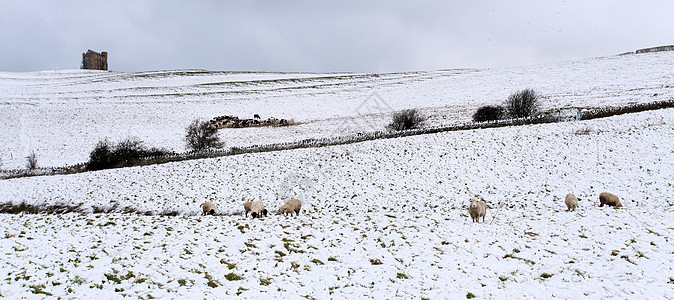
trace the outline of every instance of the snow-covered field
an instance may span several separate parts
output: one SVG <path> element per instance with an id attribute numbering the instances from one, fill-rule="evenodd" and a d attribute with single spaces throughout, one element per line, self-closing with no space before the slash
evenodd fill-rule
<path id="1" fill-rule="evenodd" d="M 146 209 L 175 208 L 185 215 L 174 217 L 113 215 L 2 215 L 0 295 L 12 297 L 29 296 L 36 287 L 57 296 L 110 297 L 114 295 L 166 297 L 209 296 L 283 297 L 308 296 L 317 298 L 396 297 L 461 298 L 470 293 L 480 297 L 563 297 L 674 298 L 674 248 L 670 237 L 674 226 L 674 111 L 670 109 L 591 121 L 457 132 L 360 143 L 352 145 L 228 157 L 70 175 L 6 180 L 0 182 L 0 198 L 40 203 L 60 202 L 131 205 Z M 304 212 L 297 218 L 274 215 L 257 221 L 241 215 L 243 201 L 257 199 L 265 201 L 273 214 L 282 205 L 287 180 L 301 184 L 295 194 L 304 198 Z M 487 224 L 471 224 L 465 205 L 473 194 L 484 197 L 489 206 Z M 625 209 L 597 208 L 597 193 L 607 189 L 621 196 Z M 215 201 L 224 212 L 224 216 L 196 216 L 201 202 L 207 199 Z M 562 197 L 572 191 L 580 198 L 580 210 L 566 213 Z M 229 272 L 241 276 L 241 280 L 227 281 Z M 575 134 L 580 129 L 591 129 L 589 134 Z"/>
<path id="2" fill-rule="evenodd" d="M 112 214 L 0 215 L 0 297 L 30 297 L 43 292 L 66 298 L 164 297 L 168 298 L 241 296 L 248 298 L 463 298 L 474 294 L 478 298 L 674 298 L 674 112 L 673 108 L 594 120 L 441 133 L 320 148 L 252 154 L 67 175 L 0 180 L 0 200 L 38 204 L 70 203 L 88 206 L 128 206 L 151 211 L 177 210 L 181 215 L 174 217 Z M 39 119 L 54 128 L 82 130 L 82 141 L 61 132 L 57 136 L 77 145 L 60 145 L 35 128 L 27 131 L 34 144 L 48 144 L 67 161 L 83 161 L 87 155 L 78 148 L 98 138 L 92 126 L 100 126 L 102 136 L 125 136 L 119 128 L 141 128 L 153 118 L 141 106 L 166 113 L 175 105 L 176 120 L 169 127 L 203 113 L 219 115 L 232 112 L 212 110 L 225 103 L 241 116 L 265 110 L 279 116 L 298 110 L 307 116 L 308 124 L 336 124 L 320 130 L 336 131 L 340 119 L 363 121 L 356 108 L 372 91 L 365 82 L 389 76 L 400 82 L 375 88 L 392 108 L 420 107 L 428 111 L 466 107 L 466 118 L 479 104 L 496 103 L 521 86 L 544 90 L 546 107 L 589 106 L 672 99 L 672 53 L 605 58 L 507 70 L 479 70 L 357 76 L 347 73 L 349 83 L 323 87 L 314 97 L 303 88 L 293 92 L 274 90 L 278 78 L 328 76 L 312 74 L 203 73 L 168 75 L 157 80 L 134 78 L 134 74 L 99 73 L 100 99 L 89 99 L 96 91 L 74 82 L 88 82 L 92 75 L 85 72 L 5 73 L 4 86 L 32 86 L 32 97 L 21 98 L 19 88 L 12 87 L 15 97 L 32 105 L 9 101 L 2 106 L 42 108 Z M 153 86 L 147 93 L 203 93 L 194 87 L 195 82 L 236 80 L 273 80 L 256 88 L 264 91 L 221 96 L 241 99 L 217 101 L 209 96 L 165 96 L 122 96 L 124 87 Z M 478 196 L 488 203 L 487 223 L 472 224 L 467 211 L 468 198 Z M 263 200 L 273 215 L 260 219 L 244 218 L 242 204 L 248 200 Z M 299 217 L 276 216 L 277 209 L 291 196 L 303 199 L 303 210 Z M 66 113 L 69 101 L 82 104 L 79 117 L 101 120 L 78 127 L 77 117 L 49 123 Z M 625 208 L 597 207 L 599 193 L 607 190 L 620 196 Z M 223 215 L 199 216 L 199 204 L 206 200 L 215 201 Z M 183 129 L 182 124 L 174 128 L 155 128 L 170 146 Z M 572 191 L 580 200 L 579 210 L 567 213 L 562 197 Z M 278 135 L 282 128 L 259 128 L 239 135 Z M 128 124 L 117 124 L 103 112 L 115 108 Z M 322 133 L 296 125 L 294 138 Z M 42 81 L 61 83 L 39 87 Z M 316 101 L 313 108 L 301 104 Z M 305 83 L 289 80 L 286 85 Z"/>
<path id="3" fill-rule="evenodd" d="M 664 100 L 674 98 L 674 51 L 635 55 L 616 56 L 506 69 L 471 69 L 385 74 L 326 74 L 183 71 L 161 71 L 130 73 L 73 70 L 26 73 L 0 73 L 0 150 L 4 168 L 24 168 L 26 156 L 35 151 L 40 166 L 51 167 L 85 162 L 97 142 L 106 138 L 116 141 L 129 137 L 138 137 L 151 146 L 163 147 L 180 152 L 186 150 L 183 138 L 186 127 L 196 118 L 209 119 L 223 114 L 250 118 L 256 113 L 262 117 L 293 118 L 303 125 L 280 128 L 225 129 L 219 132 L 228 147 L 272 143 L 382 129 L 390 119 L 390 111 L 417 107 L 432 118 L 429 125 L 454 123 L 468 120 L 478 106 L 501 103 L 513 92 L 526 88 L 534 88 L 544 96 L 542 103 L 545 108 L 589 107 Z"/>

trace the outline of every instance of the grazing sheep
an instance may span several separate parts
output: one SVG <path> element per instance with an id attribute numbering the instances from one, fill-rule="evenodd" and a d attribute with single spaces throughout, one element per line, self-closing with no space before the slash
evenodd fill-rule
<path id="1" fill-rule="evenodd" d="M 248 212 L 252 209 L 251 208 L 253 201 L 248 201 L 244 203 L 245 216 L 247 217 Z"/>
<path id="2" fill-rule="evenodd" d="M 575 208 L 576 210 L 578 204 L 578 200 L 576 196 L 571 193 L 570 193 L 566 195 L 565 199 L 565 203 L 567 207 L 567 211 L 575 211 Z"/>
<path id="3" fill-rule="evenodd" d="M 213 202 L 209 201 L 207 201 L 202 204 L 201 205 L 203 210 L 203 214 L 202 215 L 210 214 L 211 215 L 215 215 L 216 211 L 216 206 Z"/>
<path id="4" fill-rule="evenodd" d="M 485 203 L 474 198 L 471 198 L 470 201 L 469 212 L 473 222 L 479 222 L 479 218 L 481 217 L 483 218 L 483 222 L 485 222 L 486 211 L 486 207 Z"/>
<path id="5" fill-rule="evenodd" d="M 285 203 L 279 210 L 280 213 L 284 215 L 288 214 L 292 215 L 293 212 L 295 212 L 297 217 L 298 216 L 301 209 L 301 201 L 293 198 Z"/>
<path id="6" fill-rule="evenodd" d="M 268 212 L 264 205 L 261 201 L 253 201 L 250 208 L 252 218 L 259 218 L 262 214 L 266 217 Z"/>
<path id="7" fill-rule="evenodd" d="M 599 196 L 600 203 L 599 207 L 601 207 L 605 204 L 609 206 L 622 207 L 624 207 L 623 206 L 619 200 L 618 196 L 615 195 L 607 192 L 601 192 Z"/>
<path id="8" fill-rule="evenodd" d="M 260 118 L 259 114 L 254 114 L 254 119 L 260 119 Z"/>

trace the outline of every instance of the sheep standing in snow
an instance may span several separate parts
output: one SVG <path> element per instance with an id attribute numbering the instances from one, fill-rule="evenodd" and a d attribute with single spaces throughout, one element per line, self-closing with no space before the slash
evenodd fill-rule
<path id="1" fill-rule="evenodd" d="M 248 212 L 251 211 L 251 208 L 253 201 L 248 201 L 244 203 L 245 216 L 247 217 Z"/>
<path id="2" fill-rule="evenodd" d="M 201 205 L 203 210 L 203 214 L 202 215 L 210 214 L 211 215 L 215 215 L 216 211 L 216 206 L 213 202 L 209 201 L 206 201 Z"/>
<path id="3" fill-rule="evenodd" d="M 484 223 L 485 221 L 486 211 L 486 207 L 485 203 L 474 198 L 471 198 L 470 201 L 469 212 L 473 222 L 479 222 L 479 218 L 482 217 Z"/>
<path id="4" fill-rule="evenodd" d="M 253 201 L 250 208 L 252 218 L 258 218 L 262 215 L 267 216 L 267 212 L 268 212 L 264 205 L 261 201 Z"/>
<path id="5" fill-rule="evenodd" d="M 293 198 L 285 203 L 279 210 L 280 213 L 284 215 L 288 214 L 292 215 L 293 212 L 295 212 L 297 217 L 298 216 L 301 209 L 301 201 Z"/>
<path id="6" fill-rule="evenodd" d="M 601 207 L 605 204 L 609 206 L 622 207 L 624 207 L 623 206 L 619 200 L 618 196 L 615 195 L 607 192 L 601 192 L 599 196 L 600 203 L 599 207 Z"/>
<path id="7" fill-rule="evenodd" d="M 576 208 L 578 204 L 578 200 L 576 196 L 574 194 L 570 193 L 566 195 L 565 199 L 565 203 L 567 207 L 567 211 L 575 211 Z"/>

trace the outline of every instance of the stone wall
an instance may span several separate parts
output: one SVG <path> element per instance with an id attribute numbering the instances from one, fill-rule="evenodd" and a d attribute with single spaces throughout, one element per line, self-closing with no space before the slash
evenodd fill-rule
<path id="1" fill-rule="evenodd" d="M 663 46 L 647 48 L 636 50 L 636 52 L 634 52 L 638 54 L 641 53 L 657 52 L 664 51 L 674 51 L 674 45 L 666 45 L 668 46 Z"/>

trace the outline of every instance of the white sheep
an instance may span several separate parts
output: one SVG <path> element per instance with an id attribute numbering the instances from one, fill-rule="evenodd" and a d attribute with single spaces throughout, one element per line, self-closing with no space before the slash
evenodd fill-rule
<path id="1" fill-rule="evenodd" d="M 280 213 L 284 215 L 288 214 L 292 215 L 293 212 L 295 212 L 297 217 L 298 216 L 301 209 L 301 201 L 293 198 L 285 203 L 279 210 L 279 214 Z"/>
<path id="2" fill-rule="evenodd" d="M 479 218 L 481 217 L 483 218 L 483 222 L 485 222 L 486 211 L 486 207 L 485 203 L 474 198 L 471 198 L 470 201 L 469 212 L 473 222 L 479 222 Z"/>
<path id="3" fill-rule="evenodd" d="M 252 218 L 258 218 L 262 215 L 267 216 L 267 212 L 268 212 L 264 205 L 261 201 L 253 201 L 250 208 Z"/>
<path id="4" fill-rule="evenodd" d="M 215 215 L 216 211 L 216 206 L 213 202 L 209 201 L 207 201 L 202 204 L 201 204 L 203 211 L 203 215 L 209 214 L 211 215 Z"/>
<path id="5" fill-rule="evenodd" d="M 607 192 L 603 192 L 599 194 L 600 205 L 598 206 L 602 207 L 605 204 L 609 206 L 622 207 L 624 207 L 623 206 L 619 200 L 618 196 L 615 195 Z"/>
<path id="6" fill-rule="evenodd" d="M 247 217 L 248 212 L 251 210 L 251 206 L 253 202 L 254 201 L 248 201 L 244 203 L 245 216 Z"/>
<path id="7" fill-rule="evenodd" d="M 567 211 L 575 211 L 578 205 L 578 200 L 576 196 L 574 194 L 570 193 L 566 195 L 565 199 L 565 203 L 567 207 Z"/>

